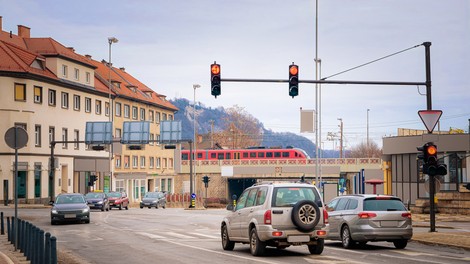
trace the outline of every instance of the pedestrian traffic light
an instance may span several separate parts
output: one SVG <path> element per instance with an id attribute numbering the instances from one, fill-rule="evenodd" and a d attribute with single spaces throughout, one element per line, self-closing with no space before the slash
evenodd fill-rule
<path id="1" fill-rule="evenodd" d="M 211 94 L 216 97 L 220 95 L 221 93 L 221 78 L 220 76 L 221 72 L 220 65 L 215 62 L 213 63 L 215 64 L 211 64 Z"/>
<path id="2" fill-rule="evenodd" d="M 293 64 L 289 66 L 289 96 L 293 96 L 291 97 L 293 98 L 299 94 L 298 86 L 299 84 L 298 75 L 299 71 L 298 66 L 293 63 Z"/>

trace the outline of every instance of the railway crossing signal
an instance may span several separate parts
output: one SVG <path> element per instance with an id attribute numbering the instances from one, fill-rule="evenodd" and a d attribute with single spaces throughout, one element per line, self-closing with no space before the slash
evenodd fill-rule
<path id="1" fill-rule="evenodd" d="M 293 64 L 289 66 L 289 96 L 293 96 L 291 97 L 293 98 L 299 94 L 299 80 L 298 78 L 299 70 L 298 66 L 293 63 Z"/>
<path id="2" fill-rule="evenodd" d="M 220 65 L 215 62 L 213 63 L 215 64 L 211 64 L 211 94 L 216 97 L 220 95 L 221 93 L 221 80 L 220 73 L 221 75 Z"/>

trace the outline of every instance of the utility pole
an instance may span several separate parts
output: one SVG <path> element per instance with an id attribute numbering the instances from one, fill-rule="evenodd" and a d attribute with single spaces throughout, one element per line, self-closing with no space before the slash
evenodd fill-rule
<path id="1" fill-rule="evenodd" d="M 340 122 L 340 158 L 343 158 L 343 123 L 342 118 L 338 118 L 338 119 Z"/>

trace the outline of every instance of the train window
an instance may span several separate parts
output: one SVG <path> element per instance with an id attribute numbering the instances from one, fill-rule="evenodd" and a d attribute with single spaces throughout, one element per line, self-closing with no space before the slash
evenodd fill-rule
<path id="1" fill-rule="evenodd" d="M 218 155 L 217 159 L 219 160 L 223 160 L 224 158 L 224 153 L 218 153 Z"/>
<path id="2" fill-rule="evenodd" d="M 226 158 L 224 158 L 228 160 L 231 159 L 231 153 L 226 153 Z"/>
<path id="3" fill-rule="evenodd" d="M 189 155 L 185 153 L 183 153 L 182 156 L 182 160 L 188 160 L 189 159 Z"/>
<path id="4" fill-rule="evenodd" d="M 276 158 L 280 158 L 281 157 L 281 153 L 279 152 L 274 152 L 274 157 Z"/>
<path id="5" fill-rule="evenodd" d="M 250 152 L 250 158 L 256 158 L 256 152 Z"/>
<path id="6" fill-rule="evenodd" d="M 282 156 L 285 157 L 289 157 L 289 152 L 282 152 Z"/>
<path id="7" fill-rule="evenodd" d="M 267 152 L 266 155 L 267 158 L 272 158 L 273 157 L 273 153 L 271 152 Z"/>
<path id="8" fill-rule="evenodd" d="M 259 158 L 264 158 L 265 157 L 265 153 L 263 152 L 259 152 L 258 155 Z"/>
<path id="9" fill-rule="evenodd" d="M 216 157 L 216 153 L 211 153 L 211 159 L 215 159 Z"/>
<path id="10" fill-rule="evenodd" d="M 197 157 L 198 159 L 202 159 L 203 155 L 203 153 L 197 153 Z"/>
<path id="11" fill-rule="evenodd" d="M 248 158 L 248 153 L 246 152 L 243 153 L 243 158 Z"/>

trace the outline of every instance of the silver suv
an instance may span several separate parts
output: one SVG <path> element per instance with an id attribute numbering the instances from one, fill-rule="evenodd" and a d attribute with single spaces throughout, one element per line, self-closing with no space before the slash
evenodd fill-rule
<path id="1" fill-rule="evenodd" d="M 236 242 L 245 244 L 249 243 L 251 254 L 255 256 L 263 255 L 267 246 L 283 249 L 292 246 L 307 245 L 311 254 L 321 254 L 324 247 L 324 239 L 327 235 L 326 225 L 328 218 L 320 193 L 314 185 L 306 183 L 266 183 L 264 184 L 256 184 L 246 189 L 240 196 L 235 207 L 230 205 L 226 208 L 233 211 L 222 220 L 221 227 L 222 246 L 224 250 L 233 250 Z"/>

